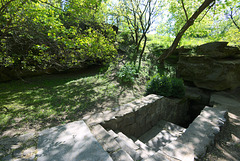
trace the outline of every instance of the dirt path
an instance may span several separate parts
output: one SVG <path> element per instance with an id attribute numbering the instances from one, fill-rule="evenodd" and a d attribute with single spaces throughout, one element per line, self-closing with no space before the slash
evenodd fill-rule
<path id="1" fill-rule="evenodd" d="M 228 113 L 229 119 L 227 123 L 223 128 L 222 131 L 216 138 L 215 146 L 210 150 L 208 152 L 203 160 L 208 161 L 240 161 L 240 88 L 239 88 L 234 91 L 222 92 L 221 92 L 214 94 L 214 97 L 212 101 L 216 104 L 217 104 L 218 109 L 219 108 L 223 107 L 228 109 Z"/>

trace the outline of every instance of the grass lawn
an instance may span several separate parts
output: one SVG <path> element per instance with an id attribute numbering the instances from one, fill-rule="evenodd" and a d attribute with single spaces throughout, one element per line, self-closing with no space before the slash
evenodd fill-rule
<path id="1" fill-rule="evenodd" d="M 109 110 L 120 105 L 131 101 L 142 96 L 143 96 L 145 86 L 137 84 L 131 87 L 120 86 L 111 76 L 104 74 L 100 74 L 98 69 L 89 68 L 84 72 L 51 75 L 47 75 L 25 79 L 25 81 L 19 80 L 4 83 L 0 83 L 0 136 L 10 136 L 26 132 L 44 129 L 45 128 L 81 119 L 83 115 L 108 109 Z"/>

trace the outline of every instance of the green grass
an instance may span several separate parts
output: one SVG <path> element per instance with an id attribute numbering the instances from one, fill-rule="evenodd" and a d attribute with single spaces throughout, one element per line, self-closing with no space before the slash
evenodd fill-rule
<path id="1" fill-rule="evenodd" d="M 142 90 L 136 86 L 132 88 L 122 87 L 112 78 L 103 74 L 98 74 L 98 72 L 88 72 L 88 74 L 68 74 L 48 75 L 26 79 L 26 81 L 18 80 L 0 84 L 0 134 L 9 129 L 28 128 L 40 128 L 36 130 L 48 127 L 54 126 L 59 124 L 81 119 L 82 115 L 92 110 L 99 111 L 102 109 L 110 109 L 132 100 L 143 95 L 144 90 Z M 130 92 L 131 97 L 128 96 Z"/>

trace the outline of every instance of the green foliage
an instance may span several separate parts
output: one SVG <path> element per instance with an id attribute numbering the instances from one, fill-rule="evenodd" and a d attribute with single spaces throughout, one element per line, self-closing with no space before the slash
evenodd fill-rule
<path id="1" fill-rule="evenodd" d="M 169 79 L 167 78 L 169 77 L 164 76 L 160 76 L 160 74 L 158 74 L 154 76 L 147 82 L 146 90 L 146 94 L 155 94 L 164 96 L 168 97 L 171 96 L 171 83 Z"/>
<path id="2" fill-rule="evenodd" d="M 169 79 L 171 80 L 171 95 L 172 97 L 181 98 L 185 96 L 185 91 L 184 84 L 182 79 L 174 78 Z"/>
<path id="3" fill-rule="evenodd" d="M 121 67 L 119 71 L 118 71 L 116 75 L 118 79 L 119 82 L 123 84 L 133 84 L 135 80 L 135 78 L 137 75 L 137 69 L 133 64 L 127 63 L 125 65 Z"/>
<path id="4" fill-rule="evenodd" d="M 162 54 L 162 50 L 163 46 L 162 46 L 157 43 L 153 43 L 149 45 L 148 48 L 148 49 L 151 53 L 152 54 L 155 56 L 160 56 Z"/>
<path id="5" fill-rule="evenodd" d="M 146 89 L 146 95 L 151 94 L 155 94 L 164 96 L 168 97 L 172 96 L 171 97 L 181 98 L 184 97 L 185 93 L 184 85 L 182 80 L 177 78 L 168 77 L 163 75 L 164 76 L 160 76 L 160 74 L 156 74 L 147 82 Z"/>
<path id="6" fill-rule="evenodd" d="M 189 28 L 184 34 L 180 42 L 179 41 L 179 46 L 193 46 L 200 45 L 207 42 L 220 41 L 228 41 L 230 45 L 239 45 L 239 38 L 240 32 L 237 28 L 233 23 L 230 17 L 231 12 L 233 17 L 236 23 L 240 24 L 239 7 L 239 2 L 235 0 L 231 0 L 229 1 L 218 1 L 210 8 L 201 13 L 195 21 L 194 25 Z M 171 0 L 165 1 L 165 5 L 164 12 L 167 14 L 163 14 L 161 18 L 164 21 L 160 21 L 157 31 L 163 37 L 159 40 L 164 42 L 164 36 L 171 38 L 175 37 L 181 28 L 203 2 L 198 0 L 186 0 L 182 1 Z M 183 3 L 184 3 L 185 11 L 183 8 Z M 169 39 L 171 43 L 173 41 Z"/>
<path id="7" fill-rule="evenodd" d="M 103 15 L 101 11 L 101 1 L 95 0 L 88 1 L 86 0 L 72 0 L 67 3 L 64 10 L 60 9 L 60 1 L 51 1 L 51 3 L 45 3 L 45 1 L 25 1 L 21 3 L 17 0 L 9 4 L 9 11 L 0 15 L 0 66 L 9 66 L 13 68 L 27 69 L 32 70 L 45 69 L 50 67 L 58 68 L 56 67 L 67 68 L 77 65 L 109 62 L 114 59 L 117 53 L 116 49 L 114 46 L 115 33 L 110 25 L 106 25 L 102 18 Z"/>
<path id="8" fill-rule="evenodd" d="M 125 31 L 121 32 L 120 34 L 118 34 L 117 38 L 119 49 L 122 52 L 127 53 L 127 56 L 129 60 L 132 60 L 132 58 L 136 51 L 136 45 L 135 45 L 130 32 L 126 32 Z"/>

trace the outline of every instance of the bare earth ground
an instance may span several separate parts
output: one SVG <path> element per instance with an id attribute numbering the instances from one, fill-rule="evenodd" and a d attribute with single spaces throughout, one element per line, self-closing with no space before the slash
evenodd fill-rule
<path id="1" fill-rule="evenodd" d="M 228 109 L 228 114 L 229 120 L 225 126 L 223 128 L 221 132 L 216 138 L 215 146 L 210 150 L 208 152 L 203 160 L 208 161 L 240 161 L 240 88 L 239 88 L 234 91 L 229 91 L 227 97 L 233 99 L 232 102 L 229 102 L 229 99 L 227 100 L 222 99 L 221 102 L 227 102 L 228 100 L 228 104 L 224 107 Z"/>

